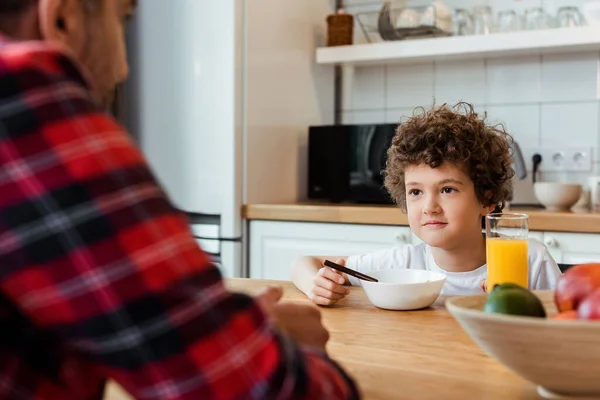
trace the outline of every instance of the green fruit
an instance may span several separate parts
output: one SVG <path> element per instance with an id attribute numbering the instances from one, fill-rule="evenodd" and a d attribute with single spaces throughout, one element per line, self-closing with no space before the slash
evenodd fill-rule
<path id="1" fill-rule="evenodd" d="M 492 290 L 492 292 L 497 289 L 500 290 L 509 288 L 522 289 L 526 289 L 520 285 L 513 283 L 503 283 L 501 284 L 496 284 Z"/>
<path id="2" fill-rule="evenodd" d="M 525 316 L 545 318 L 546 314 L 545 310 L 541 302 L 537 296 L 527 289 L 515 284 L 509 283 L 497 285 L 487 296 L 486 302 L 484 306 L 484 312 L 491 313 L 496 313 Z"/>

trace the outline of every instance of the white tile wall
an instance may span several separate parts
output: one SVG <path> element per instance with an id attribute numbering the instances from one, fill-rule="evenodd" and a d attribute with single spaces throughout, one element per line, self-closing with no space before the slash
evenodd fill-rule
<path id="1" fill-rule="evenodd" d="M 484 60 L 474 60 L 470 61 L 447 61 L 435 63 L 434 80 L 434 95 L 436 104 L 441 104 L 446 103 L 453 104 L 459 101 L 466 101 L 473 103 L 484 104 L 486 101 L 486 73 Z"/>
<path id="2" fill-rule="evenodd" d="M 541 142 L 544 147 L 568 147 L 581 146 L 594 148 L 593 154 L 597 154 L 598 138 L 598 104 L 595 102 L 585 102 L 581 103 L 565 103 L 543 104 L 541 108 Z"/>
<path id="3" fill-rule="evenodd" d="M 420 105 L 433 105 L 435 75 L 433 62 L 428 63 L 391 66 L 387 66 L 385 92 L 386 106 L 390 108 L 400 108 L 409 107 L 413 108 Z"/>
<path id="4" fill-rule="evenodd" d="M 346 111 L 342 113 L 342 123 L 347 124 L 357 124 L 380 123 L 385 121 L 386 110 L 381 109 L 379 110 L 371 110 L 363 111 L 365 110 L 355 111 Z"/>
<path id="5" fill-rule="evenodd" d="M 546 102 L 555 101 L 559 102 L 563 101 L 596 100 L 598 97 L 598 68 L 599 58 L 598 53 L 582 53 L 573 58 L 573 54 L 560 54 L 544 56 L 542 60 L 542 67 L 541 98 Z"/>
<path id="6" fill-rule="evenodd" d="M 413 115 L 414 108 L 390 108 L 386 110 L 385 121 L 387 123 L 400 123 L 404 119 L 409 117 Z"/>
<path id="7" fill-rule="evenodd" d="M 420 106 L 429 107 L 433 104 L 452 103 L 461 100 L 474 104 L 479 112 L 486 112 L 490 122 L 504 124 L 507 129 L 523 147 L 530 148 L 540 147 L 581 146 L 594 148 L 593 163 L 599 164 L 600 135 L 599 131 L 600 101 L 598 95 L 600 54 L 584 53 L 575 54 L 503 59 L 458 61 L 382 67 L 364 67 L 356 69 L 351 104 L 344 110 L 347 120 L 370 122 L 398 122 L 403 115 L 411 115 L 414 108 Z"/>
<path id="8" fill-rule="evenodd" d="M 357 68 L 353 97 L 344 109 L 344 118 L 348 121 L 383 122 L 399 122 L 403 116 L 411 115 L 415 107 L 454 102 L 461 100 L 474 104 L 477 112 L 486 113 L 490 122 L 503 124 L 523 148 L 585 147 L 592 148 L 592 170 L 584 172 L 544 172 L 542 162 L 540 180 L 563 180 L 585 183 L 585 177 L 591 174 L 600 174 L 600 51 L 539 56 L 534 54 L 526 57 L 435 62 L 413 65 L 400 65 L 379 69 L 375 67 Z M 559 7 L 569 5 L 582 6 L 587 0 L 444 0 L 452 8 L 469 8 L 486 3 L 496 10 L 511 8 L 520 13 L 529 8 L 543 5 L 552 15 Z M 377 10 L 382 0 L 346 0 L 348 11 Z M 515 182 L 515 191 L 523 193 L 519 201 L 534 202 L 529 176 L 526 181 Z M 405 0 L 408 6 L 427 5 L 431 0 Z"/>
<path id="9" fill-rule="evenodd" d="M 537 56 L 529 57 L 499 58 L 487 61 L 487 66 L 486 70 L 487 78 L 487 102 L 490 104 L 518 104 L 536 102 L 540 101 L 541 73 L 541 58 Z"/>
<path id="10" fill-rule="evenodd" d="M 527 104 L 517 105 L 512 104 L 508 105 L 490 105 L 486 107 L 487 114 L 488 118 L 491 123 L 502 123 L 507 132 L 517 139 L 519 144 L 523 148 L 537 148 L 541 146 L 540 125 L 540 105 L 536 104 Z"/>
<path id="11" fill-rule="evenodd" d="M 352 89 L 351 104 L 350 108 L 353 110 L 368 110 L 385 108 L 385 67 L 379 66 L 356 68 L 352 77 L 353 81 Z"/>
<path id="12" fill-rule="evenodd" d="M 548 181 L 568 183 L 577 183 L 587 186 L 587 180 L 590 174 L 581 172 L 542 172 L 540 176 L 540 181 Z"/>

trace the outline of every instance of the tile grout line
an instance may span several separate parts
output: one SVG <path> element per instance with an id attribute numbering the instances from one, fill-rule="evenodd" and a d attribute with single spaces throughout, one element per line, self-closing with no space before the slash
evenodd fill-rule
<path id="1" fill-rule="evenodd" d="M 387 112 L 388 106 L 388 77 L 389 69 L 388 71 L 388 66 L 386 63 L 383 68 L 383 92 L 384 108 L 383 113 L 384 115 L 383 117 L 387 122 L 388 118 Z"/>
<path id="2" fill-rule="evenodd" d="M 542 54 L 539 57 L 539 68 L 538 91 L 538 102 L 539 100 L 538 109 L 538 129 L 537 138 L 538 146 L 542 147 L 542 130 L 543 118 L 542 111 L 544 103 L 542 102 L 543 82 L 544 69 L 543 66 L 544 61 Z"/>
<path id="3" fill-rule="evenodd" d="M 596 65 L 596 86 L 597 90 L 596 94 L 597 104 L 598 119 L 597 134 L 597 145 L 596 154 L 592 154 L 592 164 L 594 164 L 594 158 L 596 158 L 596 162 L 600 164 L 600 158 L 598 153 L 600 153 L 600 103 L 598 100 L 600 97 L 600 52 L 599 50 Z M 592 173 L 596 173 L 593 167 Z"/>
<path id="4" fill-rule="evenodd" d="M 432 91 L 431 96 L 433 105 L 434 104 L 436 104 L 436 106 L 440 106 L 437 102 L 436 94 L 437 90 L 436 91 L 437 83 L 437 70 L 438 66 L 436 60 L 433 60 L 432 69 Z"/>
<path id="5" fill-rule="evenodd" d="M 483 106 L 500 107 L 514 107 L 542 105 L 567 105 L 590 104 L 598 104 L 600 100 L 591 99 L 589 100 L 577 100 L 555 101 L 550 101 L 546 102 L 542 101 L 529 102 L 515 103 L 490 103 L 488 102 L 479 104 Z M 411 109 L 422 106 L 421 105 L 417 105 L 413 107 L 396 107 L 374 108 L 356 108 L 345 110 L 351 112 L 360 112 L 375 111 L 390 110 Z"/>

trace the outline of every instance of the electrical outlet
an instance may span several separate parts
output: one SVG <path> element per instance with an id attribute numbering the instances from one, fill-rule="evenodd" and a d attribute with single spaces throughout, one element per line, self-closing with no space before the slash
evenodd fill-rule
<path id="1" fill-rule="evenodd" d="M 521 149 L 528 172 L 532 172 L 532 158 L 535 153 L 542 155 L 542 161 L 539 166 L 539 171 L 550 172 L 558 172 L 562 171 L 577 172 L 592 172 L 591 148 L 581 147 L 576 147 L 572 148 L 539 148 L 535 149 L 529 148 Z"/>
<path id="2" fill-rule="evenodd" d="M 533 164 L 532 159 L 533 155 L 537 153 L 539 154 L 541 149 L 537 148 L 521 148 L 522 155 L 526 166 L 526 169 L 528 173 L 532 173 L 533 168 Z"/>

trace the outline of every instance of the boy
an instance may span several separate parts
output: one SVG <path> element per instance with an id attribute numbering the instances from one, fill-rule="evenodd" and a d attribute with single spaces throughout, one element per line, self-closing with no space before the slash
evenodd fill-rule
<path id="1" fill-rule="evenodd" d="M 292 279 L 295 285 L 317 304 L 329 305 L 344 297 L 349 291 L 344 284 L 361 285 L 359 280 L 323 266 L 324 259 L 331 259 L 364 273 L 376 270 L 399 268 L 425 269 L 444 273 L 448 277 L 441 293 L 449 295 L 483 293 L 487 275 L 485 238 L 482 232 L 482 222 L 487 214 L 501 211 L 512 192 L 510 180 L 514 174 L 509 144 L 512 139 L 501 127 L 487 125 L 468 104 L 460 103 L 453 110 L 445 105 L 414 115 L 399 126 L 388 153 L 385 175 L 385 186 L 394 200 L 408 216 L 409 225 L 416 236 L 423 240 L 421 244 L 399 246 L 367 254 L 345 257 L 304 257 L 296 261 L 292 267 Z M 538 242 L 529 241 L 529 280 L 531 289 L 553 289 L 560 271 L 545 247 Z"/>

